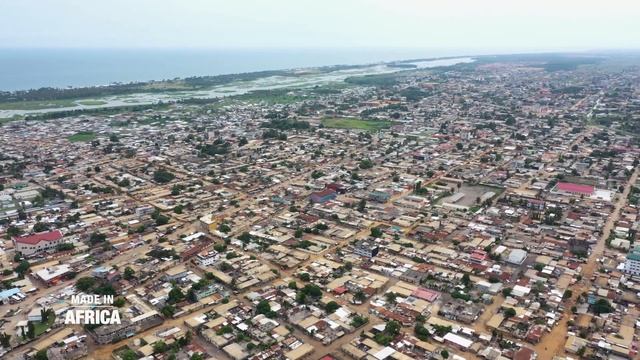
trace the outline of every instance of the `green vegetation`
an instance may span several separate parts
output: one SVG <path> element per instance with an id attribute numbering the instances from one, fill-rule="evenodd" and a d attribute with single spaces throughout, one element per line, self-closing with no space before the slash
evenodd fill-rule
<path id="1" fill-rule="evenodd" d="M 175 175 L 171 173 L 164 169 L 159 169 L 154 172 L 153 177 L 155 182 L 162 184 L 167 183 L 171 181 L 175 178 Z"/>
<path id="2" fill-rule="evenodd" d="M 351 325 L 355 328 L 357 328 L 365 324 L 369 321 L 368 317 L 364 317 L 359 315 L 355 315 L 357 316 L 354 316 L 351 322 Z"/>
<path id="3" fill-rule="evenodd" d="M 68 141 L 73 142 L 88 142 L 94 140 L 97 136 L 94 132 L 88 131 L 84 132 L 79 132 L 75 134 L 68 137 Z"/>
<path id="4" fill-rule="evenodd" d="M 34 323 L 34 331 L 35 337 L 37 337 L 42 334 L 48 329 L 52 326 L 55 321 L 55 316 L 48 316 L 45 322 L 45 319 L 43 319 L 43 322 L 38 322 Z"/>
<path id="5" fill-rule="evenodd" d="M 380 74 L 359 76 L 349 77 L 345 80 L 346 83 L 365 86 L 369 86 L 388 87 L 393 86 L 398 84 L 398 75 L 393 73 L 389 74 Z"/>
<path id="6" fill-rule="evenodd" d="M 246 94 L 235 96 L 233 98 L 241 101 L 256 102 L 262 102 L 266 103 L 270 105 L 277 104 L 289 104 L 304 100 L 306 99 L 306 97 L 296 94 L 290 89 L 272 89 L 268 90 L 258 90 L 252 91 Z"/>
<path id="7" fill-rule="evenodd" d="M 379 344 L 386 346 L 388 346 L 395 337 L 400 333 L 401 327 L 400 323 L 394 320 L 392 320 L 386 323 L 384 331 L 381 332 L 375 335 L 374 340 Z"/>
<path id="8" fill-rule="evenodd" d="M 325 307 L 325 311 L 330 314 L 335 312 L 339 307 L 340 309 L 340 305 L 334 301 L 331 301 L 327 303 Z"/>
<path id="9" fill-rule="evenodd" d="M 0 102 L 0 110 L 37 110 L 53 108 L 57 108 L 74 107 L 78 105 L 72 100 L 63 99 L 59 100 L 30 101 L 28 101 Z"/>
<path id="10" fill-rule="evenodd" d="M 611 305 L 608 300 L 604 299 L 599 299 L 592 305 L 592 309 L 595 314 L 599 315 L 605 313 L 610 313 L 614 311 L 615 310 Z"/>
<path id="11" fill-rule="evenodd" d="M 86 106 L 95 106 L 104 105 L 108 103 L 106 101 L 98 100 L 80 100 L 76 102 L 78 104 Z"/>
<path id="12" fill-rule="evenodd" d="M 371 131 L 377 131 L 388 128 L 394 125 L 394 121 L 382 120 L 366 120 L 354 118 L 324 118 L 321 122 L 324 127 L 330 128 L 347 129 L 351 129 Z"/>

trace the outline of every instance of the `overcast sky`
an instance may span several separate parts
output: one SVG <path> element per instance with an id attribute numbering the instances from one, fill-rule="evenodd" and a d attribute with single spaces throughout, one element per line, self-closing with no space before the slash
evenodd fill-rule
<path id="1" fill-rule="evenodd" d="M 311 0 L 37 0 L 0 0 L 0 47 L 50 47 L 137 48 L 141 47 L 248 48 L 264 47 L 268 48 L 391 47 L 480 50 L 484 51 L 539 50 L 578 50 L 624 48 L 640 48 L 640 0 Z"/>

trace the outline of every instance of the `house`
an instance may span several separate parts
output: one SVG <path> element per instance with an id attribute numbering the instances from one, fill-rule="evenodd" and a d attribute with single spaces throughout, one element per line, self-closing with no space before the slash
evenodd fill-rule
<path id="1" fill-rule="evenodd" d="M 55 250 L 57 246 L 65 242 L 63 239 L 63 233 L 59 230 L 52 230 L 54 231 L 49 231 L 26 235 L 13 237 L 13 241 L 16 252 L 20 252 L 23 256 L 31 256 L 39 253 L 43 251 L 51 251 Z"/>
<path id="2" fill-rule="evenodd" d="M 42 308 L 38 307 L 34 307 L 28 314 L 27 316 L 27 320 L 31 322 L 42 322 L 42 311 L 41 313 Z"/>
<path id="3" fill-rule="evenodd" d="M 379 246 L 372 242 L 364 240 L 359 240 L 354 246 L 354 254 L 358 255 L 371 258 L 377 255 L 379 251 Z"/>
<path id="4" fill-rule="evenodd" d="M 369 193 L 369 199 L 380 203 L 384 203 L 390 199 L 391 195 L 386 192 L 376 190 Z"/>
<path id="5" fill-rule="evenodd" d="M 324 190 L 317 192 L 312 193 L 310 196 L 310 201 L 314 203 L 322 203 L 335 199 L 337 195 L 336 191 L 330 188 L 325 188 Z"/>

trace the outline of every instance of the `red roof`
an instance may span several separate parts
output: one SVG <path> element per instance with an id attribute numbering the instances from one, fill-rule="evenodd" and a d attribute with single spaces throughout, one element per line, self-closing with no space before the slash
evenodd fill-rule
<path id="1" fill-rule="evenodd" d="M 422 288 L 417 288 L 412 294 L 412 296 L 431 302 L 435 301 L 438 297 L 439 293 L 428 289 Z"/>
<path id="2" fill-rule="evenodd" d="M 336 193 L 333 189 L 325 188 L 324 190 L 317 192 L 312 193 L 311 196 L 313 196 L 324 197 L 329 195 L 333 195 Z"/>
<path id="3" fill-rule="evenodd" d="M 339 286 L 333 290 L 335 294 L 341 295 L 342 294 L 346 293 L 348 291 L 346 287 L 344 286 Z"/>
<path id="4" fill-rule="evenodd" d="M 563 191 L 573 193 L 589 194 L 587 195 L 593 194 L 594 190 L 593 186 L 577 184 L 573 183 L 559 182 L 557 185 L 557 189 Z"/>
<path id="5" fill-rule="evenodd" d="M 60 230 L 52 230 L 54 231 L 43 232 L 34 234 L 15 237 L 13 238 L 16 243 L 19 243 L 33 245 L 37 244 L 42 241 L 56 241 L 62 239 L 63 235 Z"/>

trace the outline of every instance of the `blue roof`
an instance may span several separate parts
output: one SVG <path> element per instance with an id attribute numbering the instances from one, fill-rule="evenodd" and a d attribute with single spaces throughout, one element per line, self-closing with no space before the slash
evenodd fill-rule
<path id="1" fill-rule="evenodd" d="M 8 298 L 20 292 L 20 289 L 18 288 L 11 288 L 13 289 L 8 289 L 0 292 L 0 299 L 3 300 Z"/>

